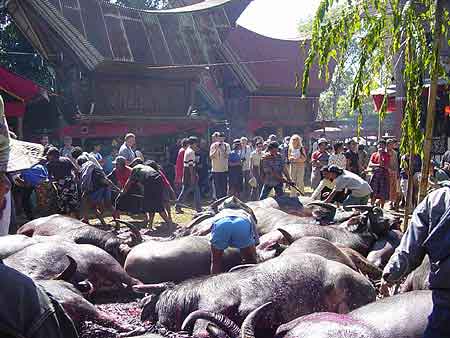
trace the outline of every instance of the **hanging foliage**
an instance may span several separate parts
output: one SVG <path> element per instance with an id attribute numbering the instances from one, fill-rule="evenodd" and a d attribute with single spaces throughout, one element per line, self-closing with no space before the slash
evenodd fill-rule
<path id="1" fill-rule="evenodd" d="M 433 68 L 432 38 L 434 17 L 436 8 L 435 1 L 429 0 L 418 1 L 382 0 L 365 0 L 361 1 L 343 0 L 322 0 L 310 28 L 311 41 L 302 79 L 302 95 L 306 94 L 309 82 L 309 71 L 316 62 L 328 78 L 328 66 L 332 59 L 342 66 L 346 61 L 347 50 L 352 43 L 357 43 L 360 53 L 351 93 L 351 109 L 359 113 L 358 119 L 360 127 L 362 120 L 362 97 L 370 95 L 370 87 L 376 75 L 383 86 L 387 87 L 392 76 L 397 73 L 401 72 L 404 80 L 406 105 L 404 109 L 401 149 L 403 153 L 408 153 L 412 143 L 417 154 L 421 152 L 423 140 L 423 133 L 420 128 L 420 121 L 424 80 L 436 72 L 440 75 L 444 75 L 443 67 Z M 441 28 L 445 37 L 449 21 L 449 13 L 445 10 L 445 23 Z M 383 119 L 386 110 L 381 109 L 380 114 Z"/>

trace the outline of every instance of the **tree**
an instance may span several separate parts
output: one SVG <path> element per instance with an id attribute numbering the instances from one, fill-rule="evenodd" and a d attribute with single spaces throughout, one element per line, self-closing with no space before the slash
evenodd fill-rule
<path id="1" fill-rule="evenodd" d="M 403 153 L 420 154 L 425 149 L 425 159 L 429 158 L 430 130 L 427 126 L 427 140 L 423 148 L 424 135 L 420 127 L 421 101 L 424 79 L 429 76 L 432 80 L 430 94 L 436 88 L 438 76 L 446 75 L 439 62 L 439 46 L 442 36 L 446 36 L 449 24 L 449 13 L 443 6 L 443 0 L 402 1 L 398 0 L 365 0 L 361 1 L 337 0 L 321 0 L 320 4 L 312 24 L 311 37 L 311 47 L 306 61 L 302 82 L 302 94 L 306 93 L 309 80 L 309 71 L 314 62 L 318 62 L 321 68 L 326 68 L 332 58 L 342 66 L 345 62 L 346 53 L 352 42 L 356 42 L 361 51 L 357 70 L 353 79 L 351 98 L 351 107 L 362 115 L 362 94 L 368 94 L 370 81 L 376 73 L 382 79 L 381 73 L 400 74 L 404 82 L 406 101 L 402 126 L 402 134 L 401 149 Z M 422 175 L 425 186 L 428 181 L 428 163 L 423 161 Z M 435 99 L 430 95 L 430 102 L 427 115 L 434 114 L 433 106 Z M 338 11 L 331 15 L 331 9 L 337 7 Z M 438 24 L 441 19 L 444 24 Z"/>
<path id="2" fill-rule="evenodd" d="M 16 73 L 32 80 L 47 88 L 51 88 L 53 81 L 52 71 L 50 65 L 37 53 L 17 27 L 11 20 L 5 9 L 0 11 L 0 65 L 11 70 Z"/>

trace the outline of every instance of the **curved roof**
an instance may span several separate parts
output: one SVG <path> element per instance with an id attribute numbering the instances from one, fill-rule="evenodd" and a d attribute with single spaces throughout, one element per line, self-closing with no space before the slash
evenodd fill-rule
<path id="1" fill-rule="evenodd" d="M 8 9 L 15 21 L 26 35 L 31 35 L 30 27 L 41 27 L 40 31 L 35 29 L 31 38 L 38 39 L 34 44 L 38 48 L 43 45 L 50 46 L 47 35 L 57 36 L 65 44 L 88 69 L 95 69 L 101 62 L 115 61 L 136 63 L 150 66 L 207 64 L 215 61 L 216 49 L 224 40 L 227 33 L 235 24 L 237 18 L 251 0 L 206 0 L 192 5 L 166 10 L 138 10 L 109 3 L 102 0 L 10 0 L 7 5 Z M 45 31 L 50 29 L 51 35 Z"/>

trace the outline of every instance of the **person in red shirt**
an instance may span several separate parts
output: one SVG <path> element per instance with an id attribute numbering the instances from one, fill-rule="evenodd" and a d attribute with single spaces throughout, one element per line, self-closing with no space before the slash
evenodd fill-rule
<path id="1" fill-rule="evenodd" d="M 372 168 L 373 173 L 372 177 L 370 181 L 370 185 L 373 191 L 371 202 L 374 206 L 376 204 L 383 208 L 386 200 L 389 199 L 389 194 L 390 190 L 389 185 L 389 155 L 386 149 L 386 141 L 380 140 L 378 143 L 378 151 L 372 154 L 370 160 L 369 164 L 369 168 Z"/>
<path id="2" fill-rule="evenodd" d="M 132 168 L 126 165 L 126 159 L 121 156 L 117 156 L 114 162 L 115 166 L 112 172 L 108 175 L 108 179 L 110 179 L 115 185 L 121 189 L 123 189 L 131 174 Z M 113 205 L 113 219 L 120 219 L 120 213 L 116 205 Z"/>
<path id="3" fill-rule="evenodd" d="M 188 141 L 186 138 L 181 141 L 181 147 L 179 150 L 178 155 L 176 160 L 175 171 L 175 177 L 174 184 L 176 193 L 178 194 L 181 190 L 183 178 L 184 162 L 184 157 L 185 151 L 188 145 Z"/>

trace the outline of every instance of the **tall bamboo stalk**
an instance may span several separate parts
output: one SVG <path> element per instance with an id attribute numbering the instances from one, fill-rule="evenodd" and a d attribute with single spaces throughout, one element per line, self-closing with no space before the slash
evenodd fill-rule
<path id="1" fill-rule="evenodd" d="M 434 124 L 436 112 L 436 101 L 438 85 L 438 71 L 440 59 L 440 53 L 442 34 L 441 26 L 444 14 L 443 13 L 443 0 L 435 0 L 436 11 L 435 16 L 433 40 L 433 64 L 431 70 L 431 79 L 428 98 L 427 112 L 424 145 L 424 154 L 422 166 L 421 177 L 419 192 L 419 201 L 423 200 L 427 194 L 430 164 L 431 160 L 431 154 L 433 135 Z"/>

